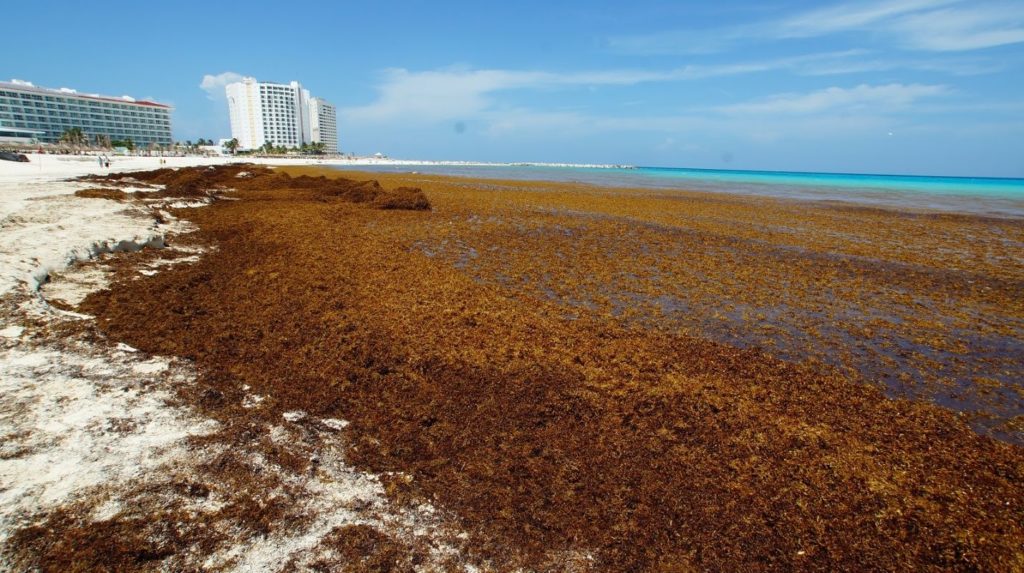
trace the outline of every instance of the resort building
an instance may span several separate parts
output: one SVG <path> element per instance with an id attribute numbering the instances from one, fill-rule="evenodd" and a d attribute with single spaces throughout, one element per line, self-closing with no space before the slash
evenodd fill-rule
<path id="1" fill-rule="evenodd" d="M 8 144 L 31 145 L 36 144 L 40 142 L 40 137 L 46 133 L 42 131 L 21 128 L 7 127 L 0 123 L 0 144 Z"/>
<path id="2" fill-rule="evenodd" d="M 338 153 L 336 110 L 333 105 L 320 98 L 313 97 L 309 101 L 309 110 L 311 141 L 323 143 L 323 152 L 328 153 Z"/>
<path id="3" fill-rule="evenodd" d="M 322 142 L 326 152 L 337 152 L 337 138 L 336 115 L 334 106 L 319 98 L 311 98 L 310 93 L 295 81 L 285 84 L 258 81 L 250 76 L 226 86 L 232 137 L 238 140 L 240 149 L 249 150 L 258 148 L 269 142 L 276 146 L 295 148 L 307 143 Z"/>
<path id="4" fill-rule="evenodd" d="M 167 105 L 150 101 L 137 100 L 128 96 L 114 97 L 80 93 L 68 88 L 53 89 L 37 87 L 29 82 L 14 80 L 0 83 L 0 131 L 7 133 L 31 134 L 36 141 L 44 143 L 57 143 L 64 132 L 79 127 L 90 144 L 101 138 L 125 141 L 130 139 L 137 147 L 143 148 L 152 144 L 166 146 L 172 145 L 170 113 L 172 108 Z"/>

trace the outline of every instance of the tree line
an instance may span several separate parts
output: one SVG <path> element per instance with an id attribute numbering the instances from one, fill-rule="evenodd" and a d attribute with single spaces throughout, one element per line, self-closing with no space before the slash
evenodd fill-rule
<path id="1" fill-rule="evenodd" d="M 325 144 L 321 142 L 304 143 L 295 147 L 287 147 L 283 145 L 276 145 L 268 139 L 260 148 L 239 152 L 240 143 L 236 137 L 223 143 L 222 147 L 232 154 L 247 154 L 256 152 L 270 154 L 284 154 L 297 152 L 303 154 L 324 154 Z M 159 150 L 173 150 L 178 151 L 183 149 L 187 152 L 198 152 L 200 147 L 216 145 L 212 139 L 200 138 L 196 141 L 188 140 L 184 142 L 175 142 L 173 146 L 162 146 L 158 144 L 151 144 L 147 147 L 150 151 Z M 130 151 L 135 151 L 137 147 L 135 142 L 131 138 L 121 139 L 113 139 L 107 135 L 98 134 L 93 137 L 92 146 L 105 149 L 118 148 L 125 148 Z M 59 143 L 75 147 L 87 147 L 90 143 L 89 138 L 80 127 L 73 127 L 64 131 L 59 139 Z"/>

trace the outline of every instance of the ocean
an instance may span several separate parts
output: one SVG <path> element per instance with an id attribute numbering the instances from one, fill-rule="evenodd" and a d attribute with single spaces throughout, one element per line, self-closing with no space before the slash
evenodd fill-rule
<path id="1" fill-rule="evenodd" d="M 413 165 L 332 165 L 338 169 L 400 173 L 417 173 L 480 178 L 540 181 L 575 182 L 604 186 L 686 190 L 749 195 L 812 201 L 836 201 L 902 209 L 943 211 L 1018 218 L 1024 216 L 1024 178 L 999 178 L 788 172 L 646 167 L 595 167 L 532 165 L 497 165 L 419 164 Z"/>

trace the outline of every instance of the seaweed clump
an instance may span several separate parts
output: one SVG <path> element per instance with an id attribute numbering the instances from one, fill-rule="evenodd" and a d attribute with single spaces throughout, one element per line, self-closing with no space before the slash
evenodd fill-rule
<path id="1" fill-rule="evenodd" d="M 12 560 L 12 564 L 24 569 L 52 572 L 123 571 L 154 570 L 167 560 L 189 548 L 210 550 L 216 543 L 220 535 L 205 528 L 180 528 L 184 520 L 178 511 L 168 511 L 152 517 L 117 518 L 95 521 L 81 516 L 72 508 L 62 508 L 49 516 L 43 524 L 29 526 L 17 531 L 8 542 L 8 549 L 14 549 L 5 556 Z"/>
<path id="2" fill-rule="evenodd" d="M 92 188 L 75 191 L 74 196 L 82 198 L 96 198 L 120 201 L 127 199 L 128 195 L 127 193 L 118 189 L 102 188 Z"/>
<path id="3" fill-rule="evenodd" d="M 431 210 L 431 205 L 421 189 L 410 187 L 399 187 L 391 191 L 384 189 L 377 180 L 358 181 L 339 177 L 314 176 L 302 175 L 292 178 L 286 171 L 270 177 L 249 179 L 238 188 L 250 190 L 303 190 L 311 193 L 313 198 L 324 201 L 337 200 L 354 203 L 367 204 L 375 208 L 389 210 Z"/>
<path id="4" fill-rule="evenodd" d="M 375 201 L 376 206 L 381 209 L 418 210 L 431 210 L 431 205 L 421 189 L 408 187 L 398 187 L 391 193 L 379 196 Z"/>
<path id="5" fill-rule="evenodd" d="M 377 180 L 358 181 L 339 177 L 313 176 L 303 175 L 293 178 L 286 172 L 249 164 L 229 164 L 217 166 L 182 168 L 163 168 L 146 172 L 125 172 L 100 176 L 92 175 L 80 178 L 85 181 L 132 185 L 141 182 L 148 185 L 163 186 L 161 190 L 145 194 L 149 198 L 215 198 L 227 191 L 248 192 L 273 192 L 301 191 L 308 193 L 309 197 L 323 201 L 340 201 L 364 204 L 383 210 L 431 210 L 431 204 L 420 188 L 400 187 L 392 191 L 384 189 Z M 78 196 L 116 199 L 123 199 L 127 194 L 111 190 L 85 190 Z"/>
<path id="6" fill-rule="evenodd" d="M 423 556 L 408 552 L 407 548 L 371 526 L 360 524 L 334 528 L 321 543 L 321 547 L 327 550 L 328 555 L 311 564 L 310 569 L 316 572 L 373 573 L 412 573 L 417 569 L 413 567 L 423 561 Z"/>

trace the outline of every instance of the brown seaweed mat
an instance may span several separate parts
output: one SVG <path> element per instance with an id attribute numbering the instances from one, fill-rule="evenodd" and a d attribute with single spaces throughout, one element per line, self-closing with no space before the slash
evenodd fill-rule
<path id="1" fill-rule="evenodd" d="M 453 221 L 572 219 L 580 214 L 519 206 L 506 198 L 533 193 L 535 189 L 489 189 L 471 182 L 434 179 L 425 190 L 313 176 L 293 176 L 252 166 L 135 173 L 137 179 L 167 185 L 166 194 L 224 196 L 207 207 L 175 212 L 200 227 L 189 239 L 212 249 L 200 261 L 139 279 L 126 265 L 114 287 L 88 297 L 79 310 L 96 315 L 104 334 L 148 352 L 191 358 L 201 374 L 197 388 L 183 391 L 191 402 L 224 425 L 219 440 L 258 440 L 261 429 L 290 410 L 351 421 L 343 433 L 349 463 L 373 472 L 399 472 L 387 488 L 394 501 L 429 500 L 469 534 L 465 559 L 488 570 L 597 571 L 834 571 L 1024 571 L 1024 450 L 977 434 L 956 414 L 928 403 L 887 399 L 879 388 L 855 381 L 820 362 L 785 362 L 757 349 L 741 349 L 576 305 L 505 286 L 520 279 L 521 268 L 501 270 L 511 281 L 486 281 L 427 249 Z M 378 571 L 415 567 L 398 549 L 375 541 L 377 532 L 352 529 L 344 553 L 368 558 Z M 471 257 L 485 258 L 507 240 L 498 231 L 474 242 Z M 258 408 L 242 409 L 243 387 L 269 398 Z M 278 462 L 297 473 L 308 471 L 310 460 L 281 458 Z M 288 524 L 263 510 L 260 523 L 269 531 Z M 170 551 L 201 550 L 202 540 L 187 538 Z M 547 257 L 542 241 L 525 259 Z M 599 200 L 608 190 L 573 189 Z M 51 522 L 50 536 L 61 536 L 60 519 Z M 603 220 L 594 217 L 587 229 L 598 234 Z M 447 232 L 449 246 L 466 238 Z"/>

